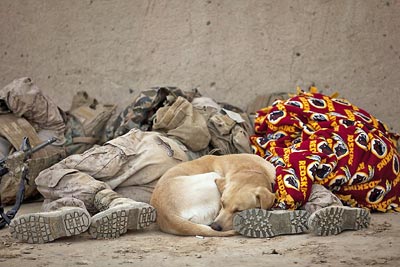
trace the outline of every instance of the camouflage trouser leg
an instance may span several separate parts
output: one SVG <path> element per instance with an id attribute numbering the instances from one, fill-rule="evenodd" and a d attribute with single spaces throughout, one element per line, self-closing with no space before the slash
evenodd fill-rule
<path id="1" fill-rule="evenodd" d="M 47 169 L 42 171 L 36 180 L 38 190 L 44 197 L 46 199 L 43 204 L 43 209 L 46 211 L 54 210 L 64 206 L 86 207 L 86 208 L 90 213 L 94 213 L 98 212 L 97 208 L 94 205 L 94 200 L 96 193 L 110 187 L 105 183 L 97 180 L 85 173 L 69 169 L 63 169 L 57 170 L 51 169 Z"/>
<path id="2" fill-rule="evenodd" d="M 99 210 L 95 205 L 95 197 L 98 192 L 104 189 L 110 189 L 110 186 L 102 180 L 108 177 L 113 177 L 128 161 L 128 157 L 117 148 L 113 146 L 98 146 L 92 148 L 81 154 L 72 155 L 66 158 L 49 168 L 41 172 L 35 180 L 38 190 L 46 199 L 43 205 L 45 211 L 53 210 L 65 206 L 85 206 L 88 211 L 92 214 L 96 214 Z"/>
<path id="3" fill-rule="evenodd" d="M 49 168 L 41 172 L 35 180 L 39 192 L 47 199 L 46 204 L 51 200 L 56 200 L 67 197 L 81 200 L 85 205 L 88 210 L 92 213 L 99 212 L 94 203 L 94 198 L 96 193 L 106 188 L 116 190 L 120 188 L 127 188 L 121 191 L 131 191 L 137 187 L 148 187 L 144 191 L 139 189 L 132 195 L 136 195 L 142 191 L 146 193 L 143 197 L 148 200 L 157 180 L 170 168 L 181 162 L 187 161 L 188 157 L 186 154 L 185 148 L 173 140 L 154 132 L 144 132 L 137 130 L 132 130 L 127 134 L 118 138 L 114 139 L 104 146 L 97 146 L 90 149 L 81 154 L 72 155 Z M 75 203 L 75 202 L 60 200 L 56 206 L 63 203 Z"/>
<path id="4" fill-rule="evenodd" d="M 343 205 L 337 196 L 336 196 L 330 191 L 321 185 L 317 184 L 313 184 L 310 196 L 308 201 L 302 208 L 311 214 L 320 209 L 325 207 L 332 206 L 343 206 Z"/>
<path id="5" fill-rule="evenodd" d="M 308 220 L 308 226 L 311 232 L 317 235 L 321 235 L 325 236 L 338 234 L 345 230 L 359 230 L 368 227 L 371 218 L 369 210 L 362 208 L 344 206 L 341 202 L 338 197 L 334 195 L 331 191 L 320 185 L 314 184 L 311 193 L 309 200 L 303 207 L 306 211 L 310 213 L 310 216 Z"/>

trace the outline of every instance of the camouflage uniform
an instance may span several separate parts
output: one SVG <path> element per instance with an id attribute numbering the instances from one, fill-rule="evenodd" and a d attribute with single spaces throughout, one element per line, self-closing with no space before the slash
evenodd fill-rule
<path id="1" fill-rule="evenodd" d="M 65 130 L 65 125 L 63 115 L 55 104 L 40 91 L 30 78 L 22 78 L 15 80 L 0 90 L 0 121 L 1 125 L 0 132 L 2 151 L 2 158 L 7 156 L 20 148 L 21 143 L 24 136 L 29 137 L 31 145 L 35 146 L 46 140 L 50 135 L 56 137 L 60 140 L 59 143 L 63 142 L 63 134 Z M 49 146 L 35 153 L 29 163 L 29 170 L 30 183 L 26 186 L 25 197 L 27 198 L 36 194 L 34 183 L 34 179 L 40 171 L 54 163 L 58 160 L 59 156 L 63 154 L 63 150 L 53 146 Z M 22 158 L 14 158 L 6 161 L 6 166 L 10 171 L 2 177 L 0 188 L 1 201 L 6 204 L 14 202 L 17 189 L 21 173 Z"/>
<path id="2" fill-rule="evenodd" d="M 28 163 L 30 183 L 25 188 L 25 199 L 36 196 L 37 192 L 34 180 L 40 171 L 50 166 L 70 154 L 82 152 L 97 143 L 101 143 L 105 124 L 115 110 L 115 105 L 101 105 L 96 100 L 91 98 L 84 92 L 79 92 L 74 98 L 70 111 L 64 112 L 35 85 L 31 78 L 26 77 L 15 80 L 0 90 L 0 132 L 0 157 L 4 158 L 20 147 L 23 137 L 28 137 L 32 146 L 36 146 L 52 137 L 56 137 L 57 141 L 34 154 Z M 15 202 L 15 197 L 21 173 L 22 158 L 9 157 L 6 163 L 9 172 L 2 177 L 0 187 L 1 203 L 8 204 Z"/>
<path id="3" fill-rule="evenodd" d="M 201 96 L 196 89 L 185 92 L 176 87 L 154 87 L 154 88 L 140 92 L 133 102 L 126 107 L 117 117 L 116 119 L 110 121 L 106 128 L 105 140 L 110 140 L 126 133 L 130 130 L 134 128 L 140 129 L 144 131 L 151 131 L 155 114 L 159 108 L 171 104 L 179 96 L 186 98 L 190 103 L 194 97 Z"/>
<path id="4" fill-rule="evenodd" d="M 248 115 L 238 108 L 233 106 L 222 103 L 217 103 L 211 99 L 206 97 L 200 97 L 193 100 L 193 105 L 198 108 L 206 120 L 211 137 L 209 148 L 212 154 L 220 155 L 242 153 L 251 153 L 251 148 L 249 144 L 249 137 L 253 132 Z"/>
<path id="5" fill-rule="evenodd" d="M 186 147 L 170 138 L 156 132 L 144 132 L 138 129 L 133 129 L 127 133 L 108 142 L 102 146 L 96 146 L 80 154 L 72 155 L 40 173 L 36 180 L 39 192 L 46 198 L 43 204 L 44 213 L 37 213 L 20 216 L 13 220 L 10 226 L 13 234 L 16 238 L 26 242 L 39 243 L 51 241 L 62 236 L 68 236 L 68 233 L 78 234 L 89 229 L 90 234 L 95 238 L 115 238 L 129 230 L 140 229 L 148 226 L 155 221 L 155 211 L 150 205 L 143 203 L 149 201 L 151 193 L 158 178 L 169 168 L 181 162 L 189 160 Z M 51 218 L 57 213 L 61 219 L 55 228 L 53 222 L 46 223 L 36 231 L 29 230 L 33 222 L 39 225 L 40 218 Z M 72 220 L 74 227 L 67 230 L 66 223 Z M 46 227 L 50 229 L 63 229 L 55 231 L 45 231 Z M 118 192 L 128 194 L 124 196 Z M 145 187 L 149 191 L 143 191 Z"/>
<path id="6" fill-rule="evenodd" d="M 118 116 L 115 120 L 110 120 L 105 130 L 106 140 L 110 140 L 123 134 L 134 128 L 140 129 L 144 131 L 151 131 L 153 130 L 166 133 L 169 131 L 166 126 L 157 124 L 156 114 L 159 109 L 159 115 L 165 114 L 178 97 L 182 97 L 192 104 L 206 120 L 211 139 L 208 148 L 213 154 L 251 153 L 250 145 L 248 140 L 253 131 L 248 115 L 238 108 L 225 103 L 218 103 L 210 98 L 201 96 L 200 92 L 196 89 L 189 91 L 184 91 L 176 87 L 155 87 L 151 89 L 141 92 L 132 103 L 125 108 Z M 172 108 L 168 113 L 173 113 Z"/>
<path id="7" fill-rule="evenodd" d="M 235 112 L 239 110 L 231 106 L 222 107 L 212 99 L 203 99 L 196 90 L 184 92 L 177 88 L 161 87 L 145 91 L 114 120 L 111 120 L 106 128 L 106 139 L 113 138 L 100 147 L 94 147 L 81 154 L 72 155 L 40 173 L 36 180 L 39 192 L 46 198 L 43 206 L 44 212 L 24 215 L 13 220 L 11 226 L 12 235 L 22 241 L 34 243 L 48 242 L 60 237 L 78 234 L 89 229 L 90 234 L 96 238 L 105 238 L 116 237 L 132 229 L 140 229 L 155 221 L 155 210 L 148 203 L 156 182 L 166 170 L 181 162 L 194 159 L 209 153 L 223 154 L 232 153 L 250 153 L 249 132 L 251 128 L 246 115 Z M 32 224 L 37 230 L 33 231 Z M 194 105 L 190 102 L 195 100 Z"/>

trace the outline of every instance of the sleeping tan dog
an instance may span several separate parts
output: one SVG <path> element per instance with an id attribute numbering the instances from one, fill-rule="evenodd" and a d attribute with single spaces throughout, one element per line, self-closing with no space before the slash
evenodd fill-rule
<path id="1" fill-rule="evenodd" d="M 157 210 L 157 222 L 162 231 L 178 235 L 225 236 L 235 235 L 232 224 L 234 214 L 245 209 L 257 208 L 268 209 L 274 204 L 275 196 L 271 191 L 275 178 L 275 169 L 273 165 L 262 158 L 251 154 L 232 154 L 234 155 L 214 156 L 208 155 L 192 161 L 182 163 L 170 169 L 160 178 L 152 194 L 151 203 Z"/>

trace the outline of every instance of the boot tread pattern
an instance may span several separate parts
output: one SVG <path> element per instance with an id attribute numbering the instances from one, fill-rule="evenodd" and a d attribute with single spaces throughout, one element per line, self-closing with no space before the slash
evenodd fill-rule
<path id="1" fill-rule="evenodd" d="M 118 238 L 121 235 L 127 232 L 127 230 L 133 230 L 142 229 L 149 226 L 151 224 L 156 221 L 156 213 L 154 207 L 146 207 L 142 208 L 122 206 L 123 207 L 116 206 L 100 213 L 99 213 L 92 218 L 92 223 L 89 229 L 90 234 L 95 238 L 100 239 Z"/>
<path id="2" fill-rule="evenodd" d="M 13 220 L 10 226 L 10 231 L 13 237 L 19 240 L 30 243 L 44 243 L 49 242 L 54 240 L 50 230 L 49 218 L 46 218 L 42 216 L 29 215 L 31 216 L 21 217 L 23 218 L 17 218 Z"/>
<path id="3" fill-rule="evenodd" d="M 148 207 L 142 209 L 139 214 L 139 218 L 137 226 L 137 229 L 141 229 L 145 228 L 149 226 L 156 221 L 156 212 L 154 208 L 152 207 Z"/>
<path id="4" fill-rule="evenodd" d="M 271 211 L 259 209 L 250 209 L 241 212 L 234 217 L 234 229 L 241 234 L 245 236 L 252 237 L 263 238 L 286 234 L 294 234 L 301 233 L 309 229 L 307 223 L 309 215 L 306 211 L 301 210 L 289 211 Z"/>
<path id="5" fill-rule="evenodd" d="M 119 210 L 109 213 L 96 221 L 94 219 L 89 230 L 93 237 L 94 234 L 96 238 L 117 238 L 122 234 L 126 233 L 128 224 L 128 212 L 125 210 Z"/>
<path id="6" fill-rule="evenodd" d="M 10 226 L 10 231 L 13 237 L 21 241 L 29 243 L 45 243 L 50 242 L 60 237 L 67 236 L 76 235 L 86 231 L 89 226 L 90 219 L 88 213 L 77 211 L 70 211 L 66 212 L 62 211 L 58 211 L 55 213 L 50 212 L 46 213 L 29 214 L 18 217 L 13 220 Z"/>
<path id="7" fill-rule="evenodd" d="M 370 214 L 368 210 L 360 208 L 352 208 L 340 206 L 332 206 L 316 211 L 310 219 L 310 224 L 316 234 L 321 236 L 336 235 L 340 233 L 345 230 L 359 230 L 368 227 L 370 222 Z"/>
<path id="8" fill-rule="evenodd" d="M 81 214 L 77 211 L 76 211 L 72 213 L 66 213 L 64 216 L 63 220 L 65 229 L 67 232 L 67 236 L 77 235 L 87 230 L 89 226 L 89 220 L 90 222 L 88 215 L 84 213 Z"/>

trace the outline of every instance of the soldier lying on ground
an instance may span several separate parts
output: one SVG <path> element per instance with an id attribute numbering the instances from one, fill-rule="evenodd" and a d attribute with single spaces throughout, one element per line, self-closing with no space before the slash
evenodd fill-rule
<path id="1" fill-rule="evenodd" d="M 46 199 L 43 207 L 46 212 L 24 215 L 13 220 L 11 226 L 12 235 L 21 240 L 34 243 L 51 241 L 59 237 L 77 234 L 85 230 L 90 226 L 90 233 L 97 238 L 116 237 L 130 229 L 144 228 L 156 219 L 154 209 L 147 204 L 136 202 L 131 199 L 148 202 L 156 181 L 169 168 L 181 162 L 193 159 L 205 154 L 250 153 L 249 135 L 250 125 L 246 117 L 227 108 L 222 107 L 211 99 L 198 96 L 190 103 L 184 96 L 177 96 L 177 90 L 169 88 L 157 88 L 146 92 L 122 113 L 126 116 L 112 125 L 106 133 L 122 133 L 131 127 L 134 127 L 124 135 L 114 138 L 102 146 L 96 146 L 81 154 L 72 155 L 40 173 L 35 181 L 39 191 Z M 164 94 L 162 103 L 154 109 L 153 105 L 160 96 L 160 92 Z M 137 128 L 148 130 L 154 131 L 143 131 Z M 97 214 L 92 217 L 88 214 Z"/>
<path id="2" fill-rule="evenodd" d="M 115 105 L 102 105 L 95 99 L 89 97 L 86 92 L 78 92 L 74 97 L 69 111 L 63 111 L 34 84 L 31 78 L 26 77 L 15 80 L 0 90 L 0 122 L 2 126 L 0 130 L 0 159 L 18 150 L 24 137 L 28 137 L 32 146 L 36 146 L 52 137 L 57 137 L 58 141 L 35 154 L 29 162 L 29 170 L 30 184 L 26 185 L 25 199 L 35 196 L 37 192 L 34 181 L 39 172 L 69 155 L 83 152 L 96 144 L 102 144 L 107 141 L 127 133 L 130 129 L 136 128 L 145 131 L 151 131 L 153 126 L 153 119 L 157 110 L 180 96 L 191 102 L 191 100 L 209 102 L 207 107 L 201 107 L 200 111 L 207 121 L 211 136 L 210 148 L 214 149 L 213 154 L 222 154 L 242 152 L 250 153 L 250 147 L 247 141 L 241 141 L 247 138 L 252 132 L 252 128 L 246 115 L 238 109 L 230 105 L 218 104 L 210 99 L 204 98 L 195 90 L 186 92 L 174 87 L 157 87 L 144 91 L 114 119 L 110 118 L 116 107 Z M 22 162 L 17 162 L 13 160 L 7 162 L 9 173 L 2 178 L 0 189 L 1 200 L 3 204 L 12 204 L 15 200 L 16 190 L 18 186 Z M 168 130 L 168 125 L 159 124 L 158 126 L 160 132 Z M 227 113 L 234 114 L 228 109 L 240 112 L 239 116 L 229 117 Z"/>
<path id="3" fill-rule="evenodd" d="M 116 238 L 128 230 L 141 229 L 156 221 L 156 212 L 148 203 L 156 182 L 167 169 L 181 162 L 194 159 L 206 154 L 215 152 L 219 154 L 234 153 L 249 153 L 248 134 L 242 126 L 245 120 L 241 115 L 224 109 L 209 98 L 195 97 L 191 103 L 183 97 L 170 94 L 169 104 L 157 110 L 153 120 L 147 120 L 151 125 L 151 131 L 143 131 L 137 128 L 133 128 L 123 135 L 109 141 L 103 146 L 96 146 L 81 154 L 72 155 L 40 173 L 36 180 L 39 192 L 45 197 L 43 208 L 44 212 L 22 215 L 13 220 L 10 227 L 13 236 L 23 242 L 38 243 L 49 242 L 61 237 L 79 234 L 87 230 L 95 238 Z M 336 200 L 329 197 L 324 198 L 320 207 L 332 205 Z M 279 222 L 290 224 L 294 213 L 289 213 Z M 135 105 L 128 114 L 134 114 Z M 324 194 L 332 195 L 326 189 Z M 138 126 L 143 126 L 142 121 Z"/>

